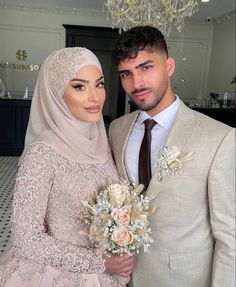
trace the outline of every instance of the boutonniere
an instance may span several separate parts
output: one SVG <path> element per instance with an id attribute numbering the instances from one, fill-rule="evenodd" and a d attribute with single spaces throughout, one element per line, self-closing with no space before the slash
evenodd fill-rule
<path id="1" fill-rule="evenodd" d="M 161 151 L 160 152 L 159 157 L 157 165 L 158 169 L 158 178 L 161 182 L 166 176 L 172 175 L 176 175 L 182 172 L 183 168 L 183 163 L 192 159 L 191 157 L 193 153 L 194 152 L 184 153 L 181 151 L 175 146 L 167 146 Z"/>

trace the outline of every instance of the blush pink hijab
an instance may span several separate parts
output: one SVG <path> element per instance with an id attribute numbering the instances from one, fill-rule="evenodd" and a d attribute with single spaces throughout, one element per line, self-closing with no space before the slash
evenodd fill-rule
<path id="1" fill-rule="evenodd" d="M 88 163 L 92 164 L 106 162 L 108 155 L 108 143 L 102 116 L 99 122 L 95 123 L 86 122 L 78 119 L 73 116 L 67 107 L 63 99 L 63 95 L 66 87 L 69 82 L 81 68 L 88 65 L 92 65 L 98 68 L 103 75 L 101 65 L 96 56 L 89 49 L 76 47 L 77 48 L 65 48 L 54 52 L 45 60 L 40 70 L 38 78 L 33 96 L 28 126 L 26 134 L 25 147 L 22 157 L 29 145 L 35 142 L 42 142 L 49 146 L 67 159 L 75 162 Z"/>

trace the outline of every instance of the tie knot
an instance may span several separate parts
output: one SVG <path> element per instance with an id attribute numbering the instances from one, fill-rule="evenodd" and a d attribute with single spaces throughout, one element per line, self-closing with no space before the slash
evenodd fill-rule
<path id="1" fill-rule="evenodd" d="M 147 119 L 144 121 L 145 129 L 151 130 L 156 124 L 156 121 L 152 119 Z"/>

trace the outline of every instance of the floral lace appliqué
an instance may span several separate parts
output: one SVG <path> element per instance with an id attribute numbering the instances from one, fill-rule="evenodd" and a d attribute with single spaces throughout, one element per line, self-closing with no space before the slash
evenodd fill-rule
<path id="1" fill-rule="evenodd" d="M 4 266 L 0 267 L 0 286 L 4 286 L 16 275 L 18 281 L 14 286 L 37 286 L 32 284 L 32 280 L 39 282 L 46 280 L 48 275 L 51 279 L 49 286 L 54 287 L 80 287 L 84 286 L 83 278 L 92 274 L 98 275 L 100 281 L 104 282 L 103 287 L 123 287 L 126 285 L 120 281 L 120 277 L 113 276 L 103 273 L 104 265 L 101 255 L 91 246 L 91 242 L 79 232 L 84 229 L 83 210 L 80 200 L 85 200 L 89 197 L 108 180 L 115 182 L 120 178 L 110 157 L 104 164 L 85 164 L 72 162 L 64 158 L 49 147 L 42 143 L 35 143 L 29 146 L 18 172 L 14 193 L 12 221 L 14 255 Z M 38 283 L 39 287 L 46 286 Z"/>
<path id="2" fill-rule="evenodd" d="M 84 48 L 80 48 L 76 47 L 74 48 L 69 49 L 71 50 L 64 50 L 56 56 L 56 58 L 53 63 L 50 67 L 50 73 L 52 80 L 53 85 L 55 85 L 55 89 L 59 90 L 60 92 L 64 88 L 68 80 L 69 79 L 73 78 L 76 64 L 75 63 L 75 59 L 78 58 L 78 64 L 82 64 L 86 61 L 86 57 L 82 57 L 82 55 Z M 64 71 L 63 73 L 59 73 L 56 71 Z"/>

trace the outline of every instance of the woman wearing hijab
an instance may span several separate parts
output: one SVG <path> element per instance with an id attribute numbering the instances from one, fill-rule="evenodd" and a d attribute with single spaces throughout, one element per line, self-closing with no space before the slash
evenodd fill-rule
<path id="1" fill-rule="evenodd" d="M 126 284 L 133 265 L 133 258 L 127 255 L 121 256 L 104 257 L 92 245 L 84 231 L 89 228 L 84 224 L 84 207 L 82 202 L 90 198 L 106 183 L 117 182 L 119 178 L 111 157 L 101 112 L 105 98 L 104 80 L 101 66 L 96 56 L 90 51 L 85 48 L 65 48 L 51 54 L 45 61 L 41 68 L 33 96 L 24 152 L 20 159 L 20 165 L 17 175 L 14 194 L 12 217 L 13 245 L 10 257 L 5 264 L 0 267 L 0 286 L 9 287 L 112 287 L 122 287 Z"/>

